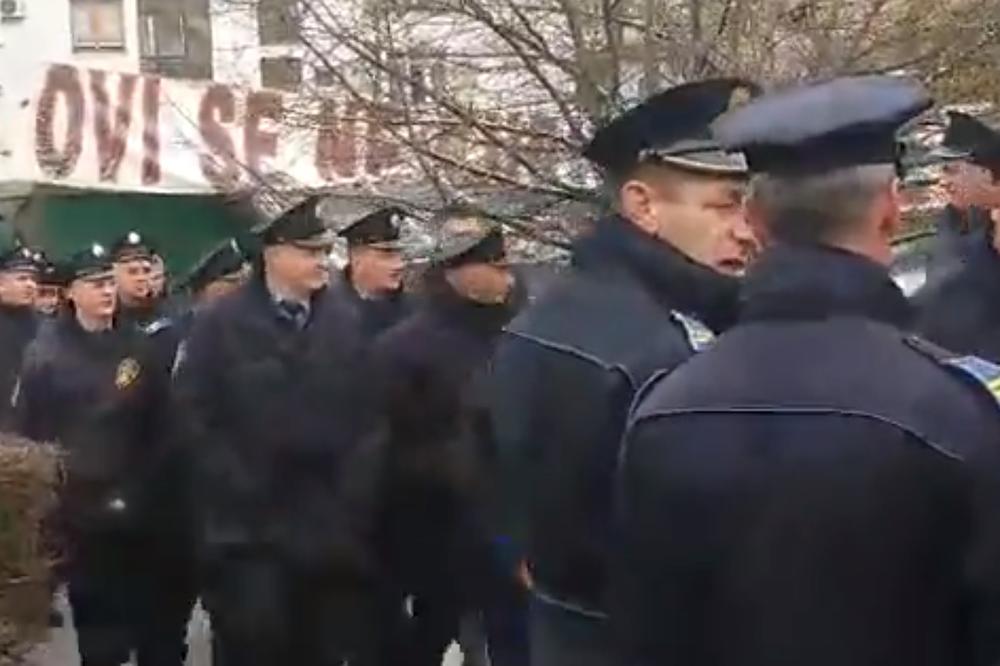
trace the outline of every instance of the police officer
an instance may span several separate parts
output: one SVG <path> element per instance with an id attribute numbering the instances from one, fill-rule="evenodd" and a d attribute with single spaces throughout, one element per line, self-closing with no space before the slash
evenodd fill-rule
<path id="1" fill-rule="evenodd" d="M 348 263 L 334 288 L 339 298 L 359 313 L 363 338 L 369 339 L 405 318 L 411 311 L 410 303 L 403 291 L 403 274 L 405 265 L 400 245 L 400 226 L 405 214 L 399 207 L 383 207 L 350 221 L 337 232 L 348 244 Z"/>
<path id="2" fill-rule="evenodd" d="M 1000 174 L 1000 134 L 978 119 L 967 114 L 953 111 L 948 113 L 949 122 L 941 145 L 931 152 L 931 159 L 942 161 L 942 186 L 949 200 L 936 225 L 936 238 L 927 266 L 928 284 L 934 285 L 959 269 L 987 238 L 992 230 L 988 214 L 989 202 L 988 190 L 997 188 L 995 174 Z"/>
<path id="3" fill-rule="evenodd" d="M 997 312 L 996 297 L 1000 295 L 1000 235 L 996 234 L 997 216 L 988 206 L 997 204 L 990 201 L 1000 189 L 991 168 L 1000 174 L 1000 134 L 972 117 L 960 122 L 961 116 L 953 114 L 952 124 L 974 128 L 966 130 L 968 151 L 960 167 L 953 167 L 962 178 L 979 184 L 963 186 L 960 180 L 951 185 L 957 191 L 963 191 L 965 200 L 972 199 L 985 207 L 971 208 L 982 228 L 966 237 L 962 244 L 962 261 L 955 263 L 945 274 L 919 292 L 915 300 L 918 305 L 917 329 L 929 339 L 955 351 L 975 354 L 1000 364 L 1000 342 L 996 335 L 1000 330 L 1000 316 Z"/>
<path id="4" fill-rule="evenodd" d="M 64 301 L 64 294 L 67 283 L 65 272 L 62 266 L 46 257 L 41 253 L 36 253 L 35 257 L 38 270 L 37 279 L 37 290 L 34 305 L 37 315 L 48 318 L 54 318 L 61 312 Z"/>
<path id="5" fill-rule="evenodd" d="M 491 560 L 484 511 L 486 468 L 493 444 L 486 380 L 495 343 L 524 300 L 522 290 L 507 265 L 502 230 L 477 217 L 456 211 L 445 214 L 431 268 L 425 277 L 426 300 L 413 316 L 387 331 L 373 344 L 372 357 L 382 370 L 385 387 L 385 423 L 388 451 L 380 526 L 380 548 L 399 608 L 405 598 L 412 597 L 412 616 L 402 628 L 404 637 L 394 665 L 439 666 L 449 644 L 459 636 L 459 621 L 464 611 L 482 609 L 501 594 L 516 597 L 514 565 L 509 565 L 503 574 Z M 499 659 L 506 644 L 497 644 L 495 664 L 512 663 Z"/>
<path id="6" fill-rule="evenodd" d="M 152 265 L 154 252 L 150 243 L 137 231 L 129 231 L 114 242 L 111 247 L 119 301 L 117 317 L 119 323 L 142 329 L 162 318 L 157 308 L 158 302 L 153 291 L 152 276 Z"/>
<path id="7" fill-rule="evenodd" d="M 195 264 L 182 285 L 190 291 L 193 301 L 193 311 L 204 309 L 221 298 L 237 290 L 246 282 L 250 275 L 250 264 L 235 238 L 229 238 L 220 243 Z"/>
<path id="8" fill-rule="evenodd" d="M 317 214 L 318 197 L 311 197 L 259 228 L 263 249 L 258 267 L 249 283 L 196 316 L 174 379 L 178 399 L 192 426 L 197 455 L 193 457 L 203 555 L 208 566 L 205 597 L 224 664 L 339 664 L 345 659 L 360 666 L 376 661 L 376 566 L 370 551 L 370 523 L 377 465 L 366 456 L 359 437 L 368 427 L 368 400 L 354 315 L 329 294 L 328 256 L 335 238 Z"/>
<path id="9" fill-rule="evenodd" d="M 149 278 L 150 290 L 150 298 L 158 302 L 163 301 L 167 296 L 167 279 L 165 261 L 162 255 L 157 252 L 153 252 L 150 261 L 150 274 Z"/>
<path id="10" fill-rule="evenodd" d="M 555 287 L 511 323 L 495 362 L 495 422 L 507 493 L 504 505 L 513 508 L 507 530 L 522 542 L 536 590 L 531 619 L 533 663 L 549 665 L 617 664 L 610 652 L 605 591 L 607 558 L 611 544 L 612 478 L 626 412 L 635 393 L 655 371 L 673 369 L 734 319 L 738 292 L 737 274 L 746 266 L 756 247 L 741 212 L 746 170 L 741 158 L 721 152 L 708 133 L 709 124 L 724 110 L 747 99 L 756 87 L 741 80 L 724 79 L 681 85 L 654 96 L 599 131 L 584 154 L 604 169 L 615 194 L 615 213 L 597 223 L 595 231 L 574 244 L 573 269 L 566 285 Z"/>
<path id="11" fill-rule="evenodd" d="M 15 243 L 6 248 L 0 258 L 0 394 L 7 398 L 0 403 L 0 430 L 11 427 L 11 398 L 16 391 L 24 350 L 36 334 L 38 322 L 33 308 L 37 290 L 38 267 L 34 259 L 34 252 L 22 245 Z"/>
<path id="12" fill-rule="evenodd" d="M 626 664 L 791 664 L 834 665 L 994 663 L 999 655 L 1000 485 L 1000 414 L 996 400 L 981 382 L 1000 377 L 1000 369 L 978 359 L 954 356 L 904 332 L 908 302 L 888 276 L 892 238 L 900 225 L 895 130 L 932 103 L 919 85 L 906 79 L 873 76 L 844 79 L 777 92 L 719 119 L 715 134 L 727 148 L 744 151 L 755 177 L 749 211 L 753 221 L 766 227 L 773 244 L 746 277 L 741 323 L 682 367 L 649 386 L 631 416 L 621 462 L 621 554 L 614 571 Z"/>
<path id="13" fill-rule="evenodd" d="M 25 353 L 24 367 L 15 407 L 17 431 L 32 439 L 58 442 L 67 452 L 67 474 L 61 505 L 61 525 L 68 547 L 66 572 L 82 664 L 86 666 L 115 666 L 127 661 L 135 649 L 139 665 L 180 665 L 184 662 L 186 616 L 165 616 L 161 591 L 174 585 L 155 564 L 154 536 L 160 526 L 149 523 L 150 483 L 162 458 L 163 411 L 168 377 L 151 362 L 146 340 L 134 329 L 114 327 L 116 293 L 111 258 L 102 246 L 96 245 L 73 256 L 69 263 L 68 309 L 54 325 L 46 327 Z"/>

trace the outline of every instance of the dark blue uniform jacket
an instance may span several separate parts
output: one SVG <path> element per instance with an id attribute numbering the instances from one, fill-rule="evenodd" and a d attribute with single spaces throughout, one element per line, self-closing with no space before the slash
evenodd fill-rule
<path id="1" fill-rule="evenodd" d="M 552 289 L 512 322 L 498 349 L 494 370 L 494 423 L 504 479 L 505 506 L 510 508 L 506 529 L 522 543 L 540 593 L 590 612 L 603 613 L 606 565 L 611 539 L 612 480 L 627 412 L 635 393 L 653 373 L 675 367 L 692 354 L 691 338 L 723 328 L 734 314 L 737 282 L 691 262 L 676 251 L 642 234 L 636 227 L 617 217 L 600 221 L 594 231 L 574 247 L 573 267 L 565 283 Z"/>
<path id="2" fill-rule="evenodd" d="M 25 353 L 23 370 L 14 403 L 16 431 L 34 440 L 57 442 L 67 451 L 67 496 L 64 502 L 65 513 L 73 527 L 87 531 L 118 527 L 134 527 L 145 521 L 155 499 L 152 487 L 165 453 L 165 413 L 168 377 L 153 359 L 148 343 L 140 333 L 131 329 L 118 329 L 101 333 L 86 333 L 69 311 L 56 320 L 46 323 Z M 108 505 L 117 499 L 124 503 L 116 509 Z"/>
<path id="3" fill-rule="evenodd" d="M 273 557 L 292 566 L 311 570 L 338 566 L 362 573 L 370 564 L 358 522 L 370 517 L 370 507 L 354 504 L 370 500 L 371 488 L 364 487 L 373 470 L 362 472 L 351 466 L 371 408 L 362 371 L 365 364 L 353 315 L 324 289 L 313 297 L 308 322 L 301 330 L 275 305 L 262 277 L 257 277 L 195 317 L 175 374 L 177 401 L 191 428 L 185 439 L 195 447 L 190 456 L 194 468 L 196 504 L 202 515 L 201 540 L 207 559 L 246 555 Z"/>
<path id="4" fill-rule="evenodd" d="M 919 312 L 917 328 L 928 339 L 954 351 L 978 355 L 1000 364 L 1000 254 L 992 246 L 991 239 L 983 236 L 969 251 L 966 263 L 939 284 L 933 285 L 920 292 L 916 299 Z"/>
<path id="5" fill-rule="evenodd" d="M 622 549 L 614 565 L 615 616 L 628 664 L 871 666 L 926 666 L 996 663 L 1000 639 L 1000 423 L 995 400 L 985 388 L 936 359 L 946 353 L 910 339 L 898 328 L 907 321 L 907 303 L 879 265 L 836 250 L 776 247 L 748 277 L 743 320 L 702 353 L 649 388 L 632 415 L 620 472 Z"/>

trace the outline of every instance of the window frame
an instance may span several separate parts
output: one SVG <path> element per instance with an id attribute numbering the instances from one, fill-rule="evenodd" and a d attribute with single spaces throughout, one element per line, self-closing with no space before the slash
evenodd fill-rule
<path id="1" fill-rule="evenodd" d="M 116 51 L 125 51 L 127 47 L 127 34 L 125 22 L 124 0 L 69 0 L 69 14 L 71 47 L 73 52 Z M 83 39 L 79 29 L 81 24 L 77 20 L 81 12 L 87 12 L 87 7 L 94 8 L 105 6 L 116 9 L 118 17 L 118 38 L 113 40 L 101 39 Z"/>

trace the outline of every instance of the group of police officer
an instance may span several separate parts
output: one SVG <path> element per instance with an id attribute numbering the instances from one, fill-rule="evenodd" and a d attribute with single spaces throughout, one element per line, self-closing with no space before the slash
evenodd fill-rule
<path id="1" fill-rule="evenodd" d="M 560 665 L 987 664 L 1000 660 L 1000 373 L 993 293 L 1000 290 L 1000 242 L 991 210 L 1000 208 L 1000 135 L 973 118 L 955 114 L 939 154 L 953 198 L 930 286 L 909 302 L 887 273 L 901 216 L 899 129 L 932 105 L 922 87 L 906 78 L 863 75 L 764 93 L 749 80 L 717 79 L 680 85 L 653 96 L 600 128 L 584 152 L 605 174 L 612 211 L 576 241 L 567 273 L 537 299 L 507 261 L 503 232 L 467 209 L 444 209 L 437 218 L 439 239 L 415 295 L 406 290 L 398 207 L 330 220 L 317 196 L 253 226 L 259 248 L 250 259 L 230 240 L 206 255 L 185 281 L 191 301 L 182 311 L 166 307 L 157 253 L 133 232 L 110 248 L 87 247 L 52 272 L 27 248 L 13 247 L 0 261 L 1 378 L 12 395 L 5 427 L 67 450 L 67 475 L 59 523 L 67 551 L 59 575 L 67 583 L 84 666 L 182 663 L 186 620 L 198 596 L 211 616 L 216 664 L 437 665 L 453 639 L 462 642 L 467 663 Z M 41 325 L 30 311 L 40 278 L 59 273 L 64 302 Z M 328 258 L 337 235 L 348 243 L 349 264 L 332 276 Z"/>

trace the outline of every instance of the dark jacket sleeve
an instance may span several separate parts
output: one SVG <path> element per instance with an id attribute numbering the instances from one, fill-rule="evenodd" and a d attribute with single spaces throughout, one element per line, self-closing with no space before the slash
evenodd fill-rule
<path id="1" fill-rule="evenodd" d="M 50 367 L 45 361 L 45 351 L 43 341 L 37 340 L 27 348 L 22 365 L 21 372 L 10 399 L 14 410 L 13 419 L 14 430 L 23 436 L 36 441 L 48 441 L 55 438 L 54 415 L 47 404 L 51 395 L 50 380 Z"/>
<path id="2" fill-rule="evenodd" d="M 213 545 L 238 544 L 250 541 L 254 512 L 251 507 L 262 485 L 241 455 L 232 433 L 223 418 L 222 403 L 226 395 L 223 372 L 227 360 L 221 348 L 224 340 L 217 318 L 208 314 L 196 321 L 175 367 L 174 380 L 174 407 L 184 415 L 185 427 L 175 436 L 188 450 L 186 456 L 192 463 L 192 500 L 202 515 L 202 528 L 207 531 L 203 536 Z"/>

